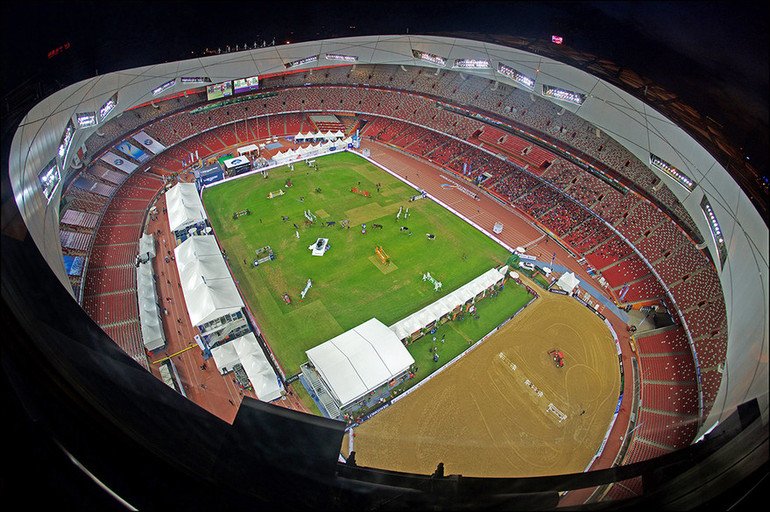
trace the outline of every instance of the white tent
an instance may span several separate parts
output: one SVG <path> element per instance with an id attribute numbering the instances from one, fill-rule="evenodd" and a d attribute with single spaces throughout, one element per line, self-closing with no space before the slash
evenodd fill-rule
<path id="1" fill-rule="evenodd" d="M 203 235 L 189 238 L 175 248 L 175 257 L 180 277 L 180 281 L 191 322 L 195 326 L 204 324 L 228 314 L 240 311 L 244 306 L 238 291 L 221 254 L 214 235 Z"/>
<path id="2" fill-rule="evenodd" d="M 207 218 L 195 184 L 191 183 L 179 183 L 166 192 L 166 197 L 169 225 L 172 232 L 174 232 L 205 220 Z"/>
<path id="3" fill-rule="evenodd" d="M 338 130 L 337 131 L 332 133 L 332 136 L 336 139 L 340 139 L 344 138 L 344 134 L 342 131 Z"/>
<path id="4" fill-rule="evenodd" d="M 456 290 L 439 299 L 433 303 L 394 324 L 390 328 L 397 336 L 401 340 L 452 311 L 457 306 L 463 304 L 488 288 L 494 285 L 503 279 L 507 270 L 507 266 L 500 270 L 493 268 Z"/>
<path id="5" fill-rule="evenodd" d="M 143 258 L 146 254 L 146 259 L 153 258 L 156 256 L 156 253 L 153 235 L 150 233 L 146 233 L 142 235 L 139 241 L 139 256 Z"/>
<path id="6" fill-rule="evenodd" d="M 556 284 L 559 288 L 567 292 L 573 292 L 571 291 L 580 284 L 579 279 L 575 276 L 573 272 L 569 272 L 561 275 Z"/>
<path id="7" fill-rule="evenodd" d="M 219 372 L 223 375 L 233 370 L 234 366 L 240 362 L 236 348 L 232 341 L 225 343 L 209 349 Z"/>
<path id="8" fill-rule="evenodd" d="M 276 399 L 281 396 L 281 388 L 276 374 L 258 343 L 254 333 L 251 332 L 229 343 L 234 346 L 243 367 L 258 398 L 264 402 L 268 402 Z"/>
<path id="9" fill-rule="evenodd" d="M 256 144 L 251 144 L 238 148 L 238 152 L 240 156 L 241 155 L 260 150 Z"/>
<path id="10" fill-rule="evenodd" d="M 160 319 L 160 309 L 157 304 L 157 295 L 154 284 L 152 267 L 150 263 L 139 264 L 137 272 L 137 297 L 139 309 L 139 318 L 143 344 L 145 348 L 150 351 L 156 350 L 162 348 L 165 344 L 165 338 Z"/>
<path id="11" fill-rule="evenodd" d="M 382 385 L 407 370 L 414 360 L 397 336 L 386 326 L 373 317 L 366 322 L 306 352 L 310 361 L 329 387 L 332 393 L 343 407 L 360 398 L 370 391 Z"/>

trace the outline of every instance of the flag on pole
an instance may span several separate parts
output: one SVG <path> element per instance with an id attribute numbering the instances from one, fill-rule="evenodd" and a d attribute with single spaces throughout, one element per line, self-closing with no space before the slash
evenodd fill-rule
<path id="1" fill-rule="evenodd" d="M 554 251 L 552 258 L 551 265 L 552 267 L 555 260 L 555 252 Z"/>

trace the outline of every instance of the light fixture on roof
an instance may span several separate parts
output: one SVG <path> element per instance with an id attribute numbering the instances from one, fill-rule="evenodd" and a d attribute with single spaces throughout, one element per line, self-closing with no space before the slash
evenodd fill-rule
<path id="1" fill-rule="evenodd" d="M 413 49 L 412 53 L 415 58 L 422 60 L 441 67 L 445 66 L 447 61 L 445 58 L 429 53 Z"/>
<path id="2" fill-rule="evenodd" d="M 552 98 L 561 101 L 565 101 L 573 104 L 580 105 L 585 101 L 586 94 L 580 93 L 557 87 L 544 84 L 542 88 L 542 96 Z"/>
<path id="3" fill-rule="evenodd" d="M 693 191 L 697 184 L 687 175 L 675 167 L 659 157 L 651 153 L 650 154 L 650 163 L 652 167 L 664 173 L 684 188 L 691 192 Z"/>
<path id="4" fill-rule="evenodd" d="M 490 64 L 489 60 L 485 59 L 456 59 L 452 67 L 454 68 L 469 69 L 486 69 L 490 68 Z"/>
<path id="5" fill-rule="evenodd" d="M 513 68 L 506 66 L 500 62 L 498 66 L 497 72 L 509 78 L 515 82 L 530 90 L 534 90 L 535 81 L 531 78 L 527 76 Z"/>
<path id="6" fill-rule="evenodd" d="M 708 223 L 717 251 L 720 264 L 720 268 L 723 268 L 727 255 L 727 250 L 726 241 L 716 217 L 715 213 L 706 196 L 704 195 L 700 203 L 701 208 Z"/>

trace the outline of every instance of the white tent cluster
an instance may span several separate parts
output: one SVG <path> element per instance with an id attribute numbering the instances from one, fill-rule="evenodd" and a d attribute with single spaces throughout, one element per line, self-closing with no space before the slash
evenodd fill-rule
<path id="1" fill-rule="evenodd" d="M 414 360 L 405 347 L 389 328 L 373 317 L 366 322 L 306 352 L 310 362 L 321 376 L 340 406 L 344 407 L 407 371 Z"/>
<path id="2" fill-rule="evenodd" d="M 174 251 L 183 293 L 191 322 L 195 327 L 221 317 L 241 310 L 244 306 L 240 296 L 214 236 L 210 235 L 190 237 L 177 246 Z"/>
<path id="3" fill-rule="evenodd" d="M 353 141 L 351 137 L 340 142 L 334 142 L 329 140 L 313 145 L 313 144 L 295 149 L 291 148 L 283 152 L 276 153 L 272 158 L 276 163 L 281 164 L 305 159 L 329 153 L 334 149 L 336 150 L 346 146 Z"/>
<path id="4" fill-rule="evenodd" d="M 294 141 L 298 143 L 303 141 L 316 140 L 321 140 L 332 141 L 342 139 L 346 136 L 342 131 L 338 130 L 334 132 L 328 131 L 326 133 L 322 132 L 309 132 L 306 134 L 299 133 L 294 137 Z"/>
<path id="5" fill-rule="evenodd" d="M 145 349 L 152 352 L 166 346 L 164 331 L 162 327 L 160 307 L 158 305 L 158 298 L 153 277 L 152 263 L 148 260 L 156 255 L 152 234 L 145 234 L 140 240 L 140 257 L 143 253 L 148 255 L 145 263 L 139 263 L 137 270 L 137 296 L 138 300 L 140 328 Z"/>
<path id="6" fill-rule="evenodd" d="M 401 341 L 434 322 L 453 312 L 455 308 L 473 299 L 505 278 L 508 267 L 505 266 L 499 270 L 495 268 L 489 270 L 461 287 L 422 309 L 392 325 L 390 329 Z"/>
<path id="7" fill-rule="evenodd" d="M 200 326 L 231 314 L 239 312 L 245 307 L 214 236 L 210 235 L 202 235 L 188 238 L 175 248 L 175 257 L 189 317 L 193 326 Z M 280 386 L 275 373 L 258 344 L 253 332 L 212 348 L 212 354 L 221 373 L 228 373 L 238 362 L 242 365 L 259 399 L 265 401 L 271 401 L 280 396 Z"/>
<path id="8" fill-rule="evenodd" d="M 172 233 L 206 220 L 207 217 L 195 184 L 191 183 L 179 183 L 166 192 L 166 199 L 169 224 Z"/>
<path id="9" fill-rule="evenodd" d="M 223 375 L 233 370 L 237 364 L 241 364 L 250 381 L 255 392 L 260 400 L 268 402 L 281 397 L 281 388 L 276 375 L 258 343 L 253 332 L 248 334 L 229 342 L 211 349 L 212 356 L 219 371 Z"/>

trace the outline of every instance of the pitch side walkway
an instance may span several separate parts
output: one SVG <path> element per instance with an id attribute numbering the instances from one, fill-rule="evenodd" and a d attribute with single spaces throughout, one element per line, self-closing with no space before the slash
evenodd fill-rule
<path id="1" fill-rule="evenodd" d="M 362 141 L 361 147 L 370 150 L 370 158 L 394 172 L 405 181 L 435 197 L 485 230 L 488 235 L 510 247 L 525 246 L 528 253 L 544 264 L 560 271 L 567 270 L 574 272 L 588 292 L 608 307 L 603 312 L 618 336 L 624 370 L 623 389 L 623 399 L 615 422 L 607 437 L 606 445 L 601 455 L 591 465 L 590 470 L 606 469 L 613 466 L 627 432 L 633 400 L 632 352 L 629 333 L 626 328 L 627 315 L 616 307 L 610 294 L 605 290 L 588 285 L 595 280 L 582 266 L 577 263 L 571 254 L 555 242 L 549 242 L 549 238 L 528 218 L 510 206 L 504 205 L 486 195 L 480 188 L 444 169 L 394 148 L 369 141 Z M 562 498 L 559 506 L 571 506 L 583 504 L 593 493 L 593 488 L 572 491 Z M 504 226 L 502 233 L 496 235 L 492 230 L 495 222 L 502 222 Z M 464 189 L 473 193 L 474 197 L 458 188 L 442 187 L 442 184 L 459 185 Z"/>
<path id="2" fill-rule="evenodd" d="M 193 339 L 197 331 L 190 322 L 177 268 L 176 263 L 172 258 L 174 254 L 174 237 L 170 232 L 166 204 L 165 194 L 161 194 L 153 206 L 157 208 L 158 214 L 148 219 L 145 232 L 152 234 L 156 241 L 156 256 L 153 261 L 154 270 L 161 308 L 165 308 L 166 314 L 162 314 L 162 322 L 167 345 L 166 350 L 148 357 L 149 365 L 152 373 L 160 379 L 159 362 L 169 357 L 180 379 L 186 397 L 225 421 L 232 423 L 243 396 L 258 398 L 253 391 L 243 390 L 236 384 L 232 375 L 220 375 L 213 360 L 205 361 L 201 351 Z M 287 388 L 288 395 L 271 403 L 275 405 L 309 413 L 309 409 L 295 395 L 290 384 Z M 188 176 L 181 176 L 182 181 L 192 181 Z"/>

